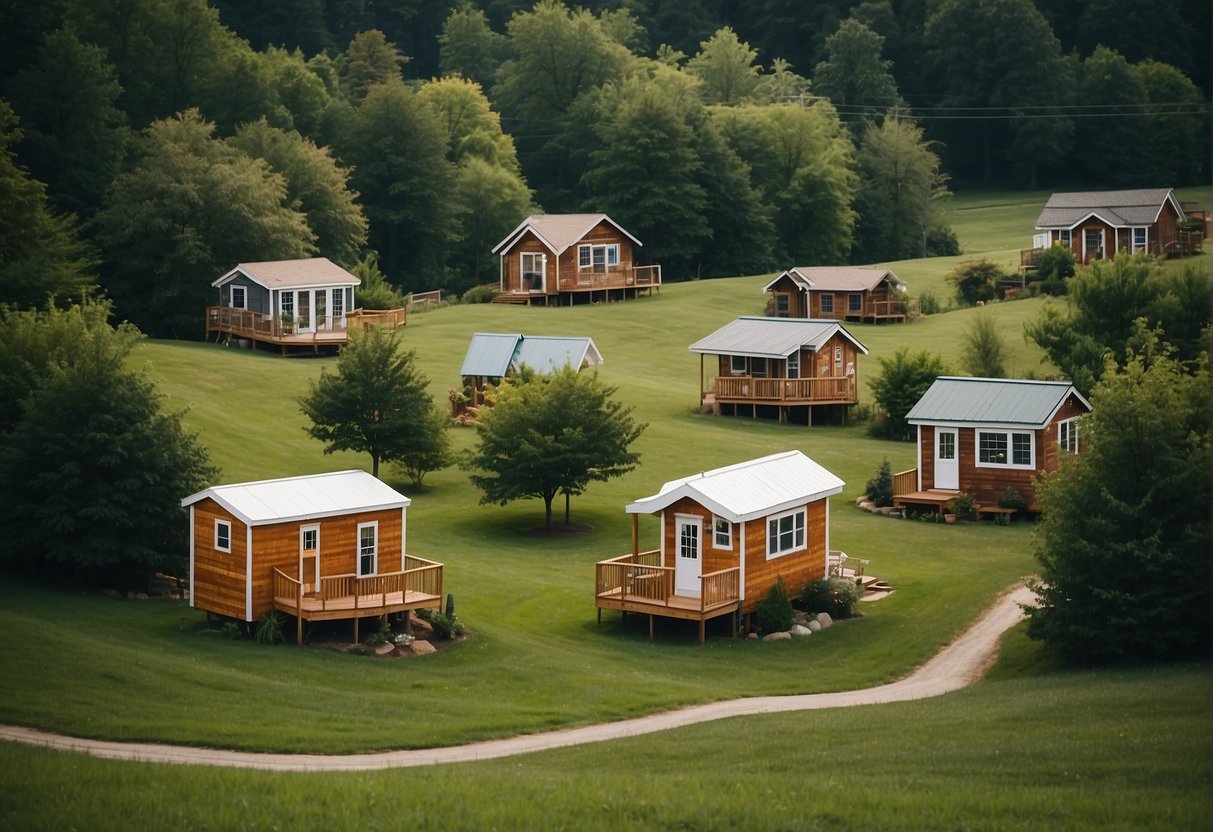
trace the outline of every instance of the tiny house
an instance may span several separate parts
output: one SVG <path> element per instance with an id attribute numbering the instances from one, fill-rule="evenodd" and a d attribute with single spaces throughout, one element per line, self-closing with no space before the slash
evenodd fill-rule
<path id="1" fill-rule="evenodd" d="M 442 564 L 406 554 L 406 512 L 411 500 L 361 469 L 320 474 L 215 486 L 183 498 L 181 505 L 190 509 L 190 605 L 212 614 L 249 623 L 277 610 L 297 619 L 297 640 L 302 644 L 304 620 L 354 619 L 356 640 L 358 619 L 421 608 L 439 608 L 442 591 Z"/>
<path id="2" fill-rule="evenodd" d="M 905 296 L 907 287 L 894 272 L 886 268 L 853 266 L 808 267 L 801 266 L 791 268 L 772 279 L 763 289 L 772 296 L 772 316 L 783 318 L 808 318 L 876 322 L 903 322 L 915 311 Z"/>
<path id="3" fill-rule="evenodd" d="M 1077 262 L 1086 263 L 1122 252 L 1130 254 L 1141 252 L 1158 255 L 1193 252 L 1177 249 L 1181 244 L 1180 224 L 1188 219 L 1172 188 L 1156 188 L 1112 191 L 1053 193 L 1036 221 L 1033 247 L 1020 262 L 1027 267 L 1035 264 L 1030 256 L 1056 244 L 1071 249 Z"/>
<path id="4" fill-rule="evenodd" d="M 789 451 L 703 472 L 665 483 L 658 493 L 627 504 L 625 511 L 632 516 L 632 552 L 596 564 L 596 604 L 600 621 L 603 608 L 648 615 L 651 638 L 654 616 L 687 619 L 699 622 L 699 642 L 703 643 L 706 620 L 737 613 L 747 618 L 779 578 L 793 596 L 806 584 L 827 576 L 830 551 L 829 498 L 841 492 L 844 482 L 799 451 Z M 653 515 L 659 519 L 658 548 L 642 552 L 639 547 L 639 515 Z"/>
<path id="5" fill-rule="evenodd" d="M 578 369 L 603 364 L 603 357 L 590 337 L 533 336 L 515 334 L 478 332 L 473 334 L 460 371 L 470 407 L 477 407 L 481 403 L 486 384 L 495 384 L 526 366 L 538 373 L 546 375 L 567 366 Z"/>

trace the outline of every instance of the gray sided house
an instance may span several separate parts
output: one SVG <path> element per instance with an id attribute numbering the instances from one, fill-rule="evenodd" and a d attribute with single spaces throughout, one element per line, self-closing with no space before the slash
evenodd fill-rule
<path id="1" fill-rule="evenodd" d="M 784 318 L 808 318 L 879 322 L 901 322 L 912 316 L 913 309 L 904 295 L 908 288 L 893 271 L 880 267 L 814 267 L 798 266 L 785 271 L 765 285 L 763 291 L 772 294 L 773 316 Z"/>
<path id="2" fill-rule="evenodd" d="M 469 392 L 467 398 L 471 407 L 478 407 L 482 402 L 486 384 L 494 384 L 518 371 L 524 365 L 540 374 L 549 374 L 567 366 L 578 369 L 603 364 L 603 357 L 590 337 L 530 336 L 519 334 L 489 333 L 474 333 L 459 374 Z"/>
<path id="3" fill-rule="evenodd" d="M 1034 250 L 1046 249 L 1057 243 L 1071 250 L 1077 262 L 1084 264 L 1122 252 L 1132 254 L 1140 252 L 1158 255 L 1181 253 L 1176 249 L 1181 245 L 1179 225 L 1188 218 L 1171 188 L 1053 193 L 1035 223 Z"/>
<path id="4" fill-rule="evenodd" d="M 847 408 L 858 402 L 857 365 L 859 355 L 869 352 L 839 321 L 804 318 L 775 318 L 744 315 L 691 345 L 688 350 L 700 354 L 700 409 L 728 415 L 764 416 L 811 425 L 814 407 L 837 411 L 844 416 Z"/>
<path id="5" fill-rule="evenodd" d="M 1080 418 L 1092 407 L 1070 382 L 956 377 L 939 377 L 909 412 L 906 420 L 917 428 L 917 468 L 894 476 L 894 502 L 898 505 L 941 506 L 960 492 L 972 495 L 981 506 L 994 507 L 1011 487 L 1020 494 L 1030 510 L 1037 510 L 1036 486 L 1039 475 L 1059 469 L 1066 456 L 1080 453 Z"/>

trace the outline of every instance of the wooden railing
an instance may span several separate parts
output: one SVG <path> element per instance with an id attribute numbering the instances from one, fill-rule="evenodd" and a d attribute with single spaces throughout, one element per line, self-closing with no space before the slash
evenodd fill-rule
<path id="1" fill-rule="evenodd" d="M 740 567 L 731 567 L 701 576 L 701 584 L 700 609 L 704 610 L 723 604 L 739 600 L 739 583 Z"/>
<path id="2" fill-rule="evenodd" d="M 367 329 L 373 326 L 387 326 L 393 329 L 398 329 L 406 325 L 408 308 L 400 308 L 385 310 L 370 310 L 357 308 L 350 311 L 347 315 L 347 327 L 353 329 L 358 328 Z"/>
<path id="3" fill-rule="evenodd" d="M 442 591 L 442 564 L 413 556 L 405 555 L 405 571 L 371 576 L 348 574 L 321 577 L 318 592 L 308 598 L 314 598 L 320 611 L 327 611 L 331 602 L 341 602 L 336 609 L 347 609 L 349 598 L 353 600 L 353 609 L 372 609 L 388 606 L 387 595 L 400 594 L 403 600 L 410 591 L 440 598 Z M 303 595 L 303 583 L 274 567 L 273 574 L 273 594 L 275 598 L 293 598 L 295 609 L 300 609 Z"/>
<path id="4" fill-rule="evenodd" d="M 302 582 L 285 574 L 279 568 L 274 568 L 272 574 L 272 586 L 273 590 L 272 597 L 276 599 L 283 598 L 293 599 L 295 609 L 300 609 L 302 600 L 303 586 Z"/>
<path id="5" fill-rule="evenodd" d="M 913 492 L 917 490 L 917 468 L 899 472 L 893 473 L 893 494 L 896 496 Z"/>
<path id="6" fill-rule="evenodd" d="M 441 290 L 433 290 L 433 291 L 413 293 L 409 299 L 407 309 L 410 312 L 431 307 L 435 307 L 441 305 Z"/>
<path id="7" fill-rule="evenodd" d="M 629 554 L 596 563 L 596 595 L 617 593 L 623 598 L 661 606 L 669 606 L 669 599 L 676 594 L 674 590 L 675 569 L 659 565 L 660 551 L 655 550 L 633 555 Z M 704 611 L 720 605 L 737 601 L 740 596 L 739 567 L 730 567 L 701 576 L 700 610 Z"/>
<path id="8" fill-rule="evenodd" d="M 855 376 L 838 376 L 796 379 L 778 378 L 757 378 L 749 376 L 716 376 L 714 390 L 717 401 L 732 399 L 751 401 L 794 403 L 853 403 L 857 401 Z"/>
<path id="9" fill-rule="evenodd" d="M 917 301 L 911 301 L 896 299 L 873 299 L 867 302 L 867 310 L 864 314 L 865 317 L 914 317 L 917 312 Z"/>
<path id="10" fill-rule="evenodd" d="M 405 325 L 407 309 L 379 310 L 354 309 L 344 316 L 325 315 L 312 317 L 305 332 L 300 322 L 285 325 L 279 317 L 254 311 L 224 306 L 211 306 L 206 308 L 206 330 L 208 337 L 213 331 L 263 341 L 296 343 L 310 341 L 345 341 L 349 329 L 367 328 L 376 325 L 387 325 L 394 329 Z"/>
<path id="11" fill-rule="evenodd" d="M 559 282 L 559 291 L 574 291 L 604 289 L 637 288 L 650 288 L 661 284 L 661 265 L 634 266 L 629 263 L 622 263 L 602 271 L 588 270 L 579 270 L 574 277 L 562 277 Z"/>

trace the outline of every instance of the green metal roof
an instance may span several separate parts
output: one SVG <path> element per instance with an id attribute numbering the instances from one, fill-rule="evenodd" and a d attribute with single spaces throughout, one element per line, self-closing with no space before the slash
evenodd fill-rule
<path id="1" fill-rule="evenodd" d="M 987 424 L 1020 425 L 1040 428 L 1046 426 L 1069 395 L 1073 394 L 1089 411 L 1090 405 L 1077 391 L 1070 382 L 958 377 L 939 377 L 908 413 L 907 420 L 910 424 Z"/>

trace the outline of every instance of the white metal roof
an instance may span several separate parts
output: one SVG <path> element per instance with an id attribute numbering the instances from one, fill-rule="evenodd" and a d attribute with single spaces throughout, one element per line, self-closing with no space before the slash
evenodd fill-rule
<path id="1" fill-rule="evenodd" d="M 1089 412 L 1091 405 L 1069 382 L 957 377 L 939 377 L 908 413 L 906 419 L 909 424 L 1020 425 L 1037 429 L 1046 427 L 1071 393 Z"/>
<path id="2" fill-rule="evenodd" d="M 308 288 L 322 286 L 358 286 L 361 282 L 359 278 L 324 257 L 241 263 L 212 283 L 212 287 L 217 287 L 241 275 L 268 289 Z"/>
<path id="3" fill-rule="evenodd" d="M 583 366 L 595 366 L 603 363 L 603 357 L 590 337 L 535 336 L 495 333 L 474 333 L 460 371 L 461 376 L 503 377 L 511 370 L 524 364 L 541 374 L 548 374 L 567 365 L 579 370 Z"/>
<path id="4" fill-rule="evenodd" d="M 247 525 L 253 526 L 341 515 L 358 512 L 405 508 L 412 501 L 367 472 L 359 470 L 346 470 L 328 473 L 216 486 L 186 497 L 181 502 L 182 507 L 188 506 L 210 497 Z"/>
<path id="5" fill-rule="evenodd" d="M 774 358 L 784 358 L 802 348 L 818 351 L 836 332 L 853 343 L 860 352 L 867 355 L 868 349 L 850 334 L 838 320 L 798 318 L 778 318 L 758 316 L 743 316 L 691 345 L 688 349 L 695 353 Z"/>
<path id="6" fill-rule="evenodd" d="M 632 502 L 625 507 L 628 513 L 645 514 L 658 512 L 687 496 L 731 522 L 741 522 L 762 517 L 840 493 L 844 485 L 842 480 L 797 450 L 793 450 L 707 471 L 665 483 L 658 494 Z"/>
<path id="7" fill-rule="evenodd" d="M 894 288 L 904 291 L 907 287 L 891 269 L 880 267 L 854 266 L 840 267 L 836 266 L 816 267 L 796 266 L 778 275 L 763 287 L 763 291 L 769 291 L 774 284 L 786 275 L 799 287 L 807 291 L 870 291 L 886 279 Z"/>
<path id="8" fill-rule="evenodd" d="M 496 246 L 492 249 L 492 253 L 499 254 L 510 247 L 528 229 L 555 254 L 559 255 L 586 236 L 600 222 L 606 221 L 638 246 L 644 245 L 626 230 L 604 213 L 594 214 L 544 214 L 528 216 Z"/>

